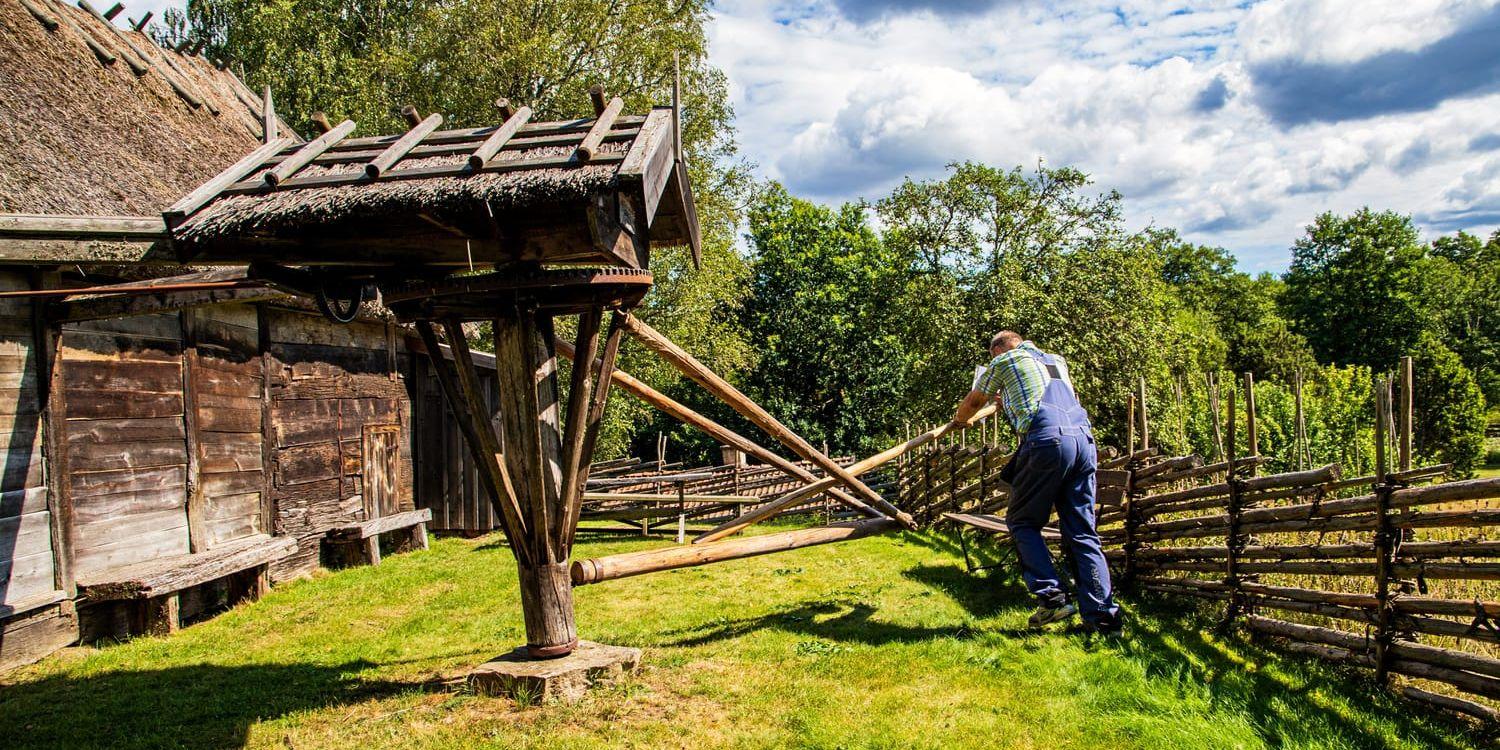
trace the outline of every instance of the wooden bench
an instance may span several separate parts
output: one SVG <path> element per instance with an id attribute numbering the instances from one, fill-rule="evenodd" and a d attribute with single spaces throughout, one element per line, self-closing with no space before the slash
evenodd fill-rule
<path id="1" fill-rule="evenodd" d="M 160 558 L 78 576 L 77 583 L 80 598 L 89 603 L 124 601 L 131 603 L 124 630 L 126 635 L 171 633 L 180 628 L 179 593 L 193 587 L 228 577 L 230 603 L 259 598 L 269 587 L 268 567 L 270 563 L 294 553 L 298 547 L 296 540 L 290 537 L 274 537 L 262 534 L 226 543 L 208 551 Z"/>
<path id="2" fill-rule="evenodd" d="M 403 531 L 408 535 L 397 546 L 397 552 L 428 548 L 427 523 L 431 521 L 432 513 L 430 509 L 424 508 L 416 510 L 397 513 L 330 529 L 327 533 L 325 542 L 329 545 L 330 555 L 338 566 L 357 565 L 363 563 L 374 565 L 381 561 L 380 538 L 382 534 Z"/>

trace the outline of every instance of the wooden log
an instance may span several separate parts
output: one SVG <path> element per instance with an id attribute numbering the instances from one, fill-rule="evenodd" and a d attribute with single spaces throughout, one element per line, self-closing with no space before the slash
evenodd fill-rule
<path id="1" fill-rule="evenodd" d="M 1144 460 L 1160 453 L 1159 448 L 1145 448 L 1116 458 L 1103 461 L 1099 463 L 1098 468 L 1103 469 L 1118 469 Z"/>
<path id="2" fill-rule="evenodd" d="M 1173 472 L 1182 472 L 1202 467 L 1203 463 L 1201 458 L 1195 455 L 1189 455 L 1169 458 L 1134 471 L 1137 482 Z"/>
<path id="3" fill-rule="evenodd" d="M 276 138 L 256 149 L 175 203 L 163 213 L 169 223 L 174 223 L 197 211 L 220 194 L 228 187 L 247 176 L 263 165 L 270 158 L 294 142 L 288 138 Z"/>
<path id="4" fill-rule="evenodd" d="M 1399 596 L 1392 599 L 1392 606 L 1396 611 L 1409 614 L 1430 614 L 1475 617 L 1481 614 L 1487 617 L 1500 617 L 1500 602 L 1488 601 Z"/>
<path id="5" fill-rule="evenodd" d="M 575 151 L 575 156 L 579 161 L 588 162 L 596 156 L 605 137 L 610 131 L 615 121 L 623 109 L 624 104 L 622 99 L 616 97 L 611 100 L 603 111 L 599 113 L 596 120 Z"/>
<path id="6" fill-rule="evenodd" d="M 49 31 L 56 31 L 59 26 L 59 22 L 57 18 L 50 14 L 30 0 L 21 0 L 22 6 L 40 23 Z"/>
<path id="7" fill-rule="evenodd" d="M 1399 694 L 1410 700 L 1464 714 L 1492 724 L 1500 721 L 1500 711 L 1485 705 L 1453 696 L 1433 693 L 1407 684 L 1398 688 Z"/>
<path id="8" fill-rule="evenodd" d="M 1341 472 L 1335 463 L 1312 470 L 1254 477 L 1242 480 L 1241 487 L 1246 494 L 1291 487 L 1325 484 L 1337 480 Z M 1140 501 L 1142 508 L 1176 501 L 1196 499 L 1218 495 L 1228 495 L 1231 490 L 1228 482 L 1143 497 Z"/>
<path id="9" fill-rule="evenodd" d="M 566 415 L 562 430 L 562 472 L 561 485 L 563 516 L 552 531 L 559 551 L 567 552 L 575 531 L 571 527 L 578 516 L 576 510 L 581 504 L 590 456 L 585 450 L 592 452 L 593 446 L 588 434 L 589 420 L 596 382 L 592 375 L 593 365 L 598 348 L 603 308 L 593 307 L 579 315 L 575 349 L 584 352 L 583 362 L 574 364 L 571 372 Z M 600 387 L 608 389 L 611 380 L 606 373 L 601 379 Z"/>
<path id="10" fill-rule="evenodd" d="M 282 160 L 275 167 L 263 173 L 263 179 L 266 184 L 274 186 L 291 177 L 299 170 L 332 147 L 354 130 L 355 122 L 347 119 L 337 126 L 327 130 L 321 135 L 305 144 L 294 153 Z"/>
<path id="11" fill-rule="evenodd" d="M 668 339 L 629 313 L 624 315 L 625 329 L 670 364 L 803 458 L 813 462 L 833 477 L 854 491 L 867 503 L 911 529 L 916 529 L 915 521 L 860 481 L 856 474 L 840 466 L 788 428 L 763 408 Z"/>
<path id="12" fill-rule="evenodd" d="M 1145 487 L 1199 478 L 1225 472 L 1229 469 L 1229 461 L 1222 461 L 1216 463 L 1178 470 L 1147 477 L 1146 481 L 1138 481 L 1138 486 Z M 1249 456 L 1244 458 L 1236 458 L 1234 462 L 1236 467 L 1262 464 L 1269 460 L 1266 456 Z"/>
<path id="13" fill-rule="evenodd" d="M 841 481 L 838 477 L 828 477 L 792 491 L 766 504 L 750 510 L 732 521 L 715 528 L 708 533 L 695 538 L 694 544 L 711 542 L 734 533 L 833 487 Z M 856 476 L 870 471 L 912 450 L 942 438 L 955 428 L 953 422 L 933 429 L 875 455 L 862 460 L 848 467 L 848 472 Z M 990 403 L 974 415 L 973 421 L 978 422 L 995 413 L 996 406 Z"/>
<path id="14" fill-rule="evenodd" d="M 571 574 L 574 585 L 582 585 L 649 573 L 712 563 L 855 539 L 901 529 L 901 524 L 893 519 L 882 518 L 815 528 L 797 530 L 696 545 L 673 547 L 574 561 Z"/>
<path id="15" fill-rule="evenodd" d="M 427 136 L 437 129 L 444 119 L 441 114 L 433 113 L 415 125 L 397 141 L 389 146 L 377 157 L 365 166 L 364 173 L 370 179 L 378 179 L 384 173 L 392 168 Z"/>
<path id="16" fill-rule="evenodd" d="M 512 114 L 506 114 L 504 123 L 499 127 L 469 156 L 468 161 L 471 168 L 476 170 L 480 169 L 501 150 L 530 119 L 532 115 L 531 107 L 523 106 Z"/>

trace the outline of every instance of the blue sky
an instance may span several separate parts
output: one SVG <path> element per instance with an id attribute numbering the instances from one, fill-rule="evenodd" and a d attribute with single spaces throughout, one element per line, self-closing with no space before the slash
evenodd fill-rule
<path id="1" fill-rule="evenodd" d="M 1058 0 L 718 0 L 710 28 L 711 58 L 729 77 L 742 150 L 763 176 L 780 180 L 795 192 L 825 202 L 881 197 L 905 177 L 937 177 L 951 160 L 974 159 L 997 165 L 1073 165 L 1093 174 L 1099 187 L 1121 192 L 1130 224 L 1175 226 L 1192 240 L 1228 247 L 1250 271 L 1284 269 L 1291 244 L 1319 211 L 1348 212 L 1365 205 L 1412 214 L 1429 237 L 1461 228 L 1488 234 L 1500 221 L 1500 0 L 1202 0 L 1102 2 Z M 172 0 L 130 3 L 130 16 Z"/>

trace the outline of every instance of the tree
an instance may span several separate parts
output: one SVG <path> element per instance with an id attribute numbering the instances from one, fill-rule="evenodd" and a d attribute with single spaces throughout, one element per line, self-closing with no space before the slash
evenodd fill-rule
<path id="1" fill-rule="evenodd" d="M 900 310 L 891 304 L 890 292 L 902 288 L 904 269 L 868 224 L 862 204 L 847 204 L 834 210 L 792 197 L 780 185 L 772 185 L 749 212 L 752 274 L 749 294 L 743 304 L 744 325 L 761 354 L 749 382 L 760 403 L 809 440 L 828 442 L 834 451 L 876 451 L 900 432 L 900 400 L 910 360 L 898 335 Z"/>
<path id="2" fill-rule="evenodd" d="M 1458 355 L 1442 343 L 1435 335 L 1427 334 L 1422 337 L 1413 353 L 1414 384 L 1413 393 L 1415 402 L 1414 447 L 1417 455 L 1427 460 L 1453 463 L 1456 475 L 1463 476 L 1471 474 L 1483 455 L 1485 435 L 1484 399 L 1472 374 L 1463 364 Z"/>
<path id="3" fill-rule="evenodd" d="M 1286 288 L 1282 304 L 1296 331 L 1305 337 L 1321 362 L 1384 367 L 1412 349 L 1429 324 L 1421 295 L 1424 252 L 1418 241 L 1418 233 L 1410 218 L 1390 211 L 1374 212 L 1366 207 L 1345 218 L 1329 213 L 1320 215 L 1293 247 L 1293 260 L 1285 276 Z"/>
<path id="4" fill-rule="evenodd" d="M 1455 235 L 1434 240 L 1425 278 L 1426 294 L 1445 341 L 1462 359 L 1465 366 L 1473 372 L 1488 404 L 1500 404 L 1500 231 L 1483 244 L 1478 238 L 1462 231 Z"/>

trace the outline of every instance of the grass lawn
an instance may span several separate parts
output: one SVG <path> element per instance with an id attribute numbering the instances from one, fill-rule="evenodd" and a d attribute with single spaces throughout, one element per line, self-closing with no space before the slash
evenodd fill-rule
<path id="1" fill-rule="evenodd" d="M 970 576 L 949 540 L 931 534 L 884 537 L 600 584 L 577 591 L 580 632 L 589 639 L 645 648 L 642 672 L 573 706 L 528 706 L 472 695 L 454 686 L 467 668 L 508 650 L 522 640 L 513 562 L 496 538 L 436 540 L 428 552 L 389 557 L 381 566 L 326 574 L 277 588 L 268 597 L 164 638 L 146 638 L 108 647 L 71 649 L 7 677 L 0 689 L 0 747 L 555 748 L 591 747 L 1064 748 L 1461 748 L 1477 744 L 1457 727 L 1386 697 L 1369 685 L 1231 638 L 1222 639 L 1191 613 L 1165 609 L 1137 613 L 1127 640 L 1110 646 L 1060 631 L 1036 635 L 1022 630 L 1029 608 L 1018 584 L 1003 574 Z M 592 556 L 663 543 L 581 534 L 578 554 Z"/>

